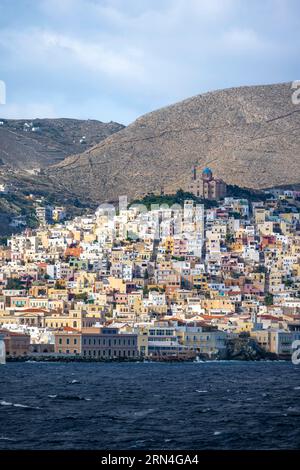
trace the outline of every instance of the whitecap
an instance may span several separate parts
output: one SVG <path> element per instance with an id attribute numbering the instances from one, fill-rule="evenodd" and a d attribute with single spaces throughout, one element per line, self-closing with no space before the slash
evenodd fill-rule
<path id="1" fill-rule="evenodd" d="M 56 395 L 48 395 L 49 398 L 55 398 L 58 396 Z"/>
<path id="2" fill-rule="evenodd" d="M 196 392 L 201 393 L 206 393 L 209 391 L 205 390 L 196 390 Z"/>
<path id="3" fill-rule="evenodd" d="M 12 406 L 13 404 L 11 402 L 1 401 L 0 404 L 2 406 Z"/>
<path id="4" fill-rule="evenodd" d="M 300 386 L 296 386 L 295 388 L 294 386 L 294 390 L 300 390 Z"/>
<path id="5" fill-rule="evenodd" d="M 221 431 L 215 431 L 214 434 L 216 436 L 221 434 Z"/>
<path id="6" fill-rule="evenodd" d="M 289 407 L 287 411 L 287 412 L 289 415 L 300 416 L 300 408 L 294 407 Z"/>
<path id="7" fill-rule="evenodd" d="M 40 407 L 36 407 L 28 405 L 21 404 L 17 403 L 13 404 L 14 407 L 22 408 L 31 409 L 41 409 Z"/>
<path id="8" fill-rule="evenodd" d="M 150 413 L 153 413 L 154 409 L 149 409 L 147 410 L 143 410 L 134 412 L 134 415 L 138 417 L 142 417 Z"/>

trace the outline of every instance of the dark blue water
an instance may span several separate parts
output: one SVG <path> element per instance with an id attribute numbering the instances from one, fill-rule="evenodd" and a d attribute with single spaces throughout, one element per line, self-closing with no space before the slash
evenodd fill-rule
<path id="1" fill-rule="evenodd" d="M 209 363 L 164 364 L 154 363 L 111 364 L 97 363 L 11 363 L 0 367 L 0 449 L 148 449 L 281 449 L 300 449 L 300 366 L 282 362 L 270 363 L 213 362 Z"/>

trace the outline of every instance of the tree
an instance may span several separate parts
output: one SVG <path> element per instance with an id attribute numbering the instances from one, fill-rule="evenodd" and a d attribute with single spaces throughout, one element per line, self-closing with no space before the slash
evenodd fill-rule
<path id="1" fill-rule="evenodd" d="M 6 289 L 17 290 L 19 290 L 24 289 L 24 286 L 21 280 L 16 278 L 9 278 L 7 281 Z"/>
<path id="2" fill-rule="evenodd" d="M 143 295 L 144 297 L 148 296 L 149 293 L 149 289 L 146 287 L 144 287 L 143 290 Z"/>
<path id="3" fill-rule="evenodd" d="M 74 298 L 76 299 L 74 300 L 84 300 L 82 301 L 86 302 L 88 298 L 88 294 L 86 292 L 84 293 L 76 294 Z"/>
<path id="4" fill-rule="evenodd" d="M 274 297 L 273 294 L 269 293 L 265 295 L 265 305 L 269 306 L 272 305 L 273 305 L 273 301 Z"/>
<path id="5" fill-rule="evenodd" d="M 149 279 L 149 274 L 147 268 L 144 273 L 144 278 L 145 280 Z"/>

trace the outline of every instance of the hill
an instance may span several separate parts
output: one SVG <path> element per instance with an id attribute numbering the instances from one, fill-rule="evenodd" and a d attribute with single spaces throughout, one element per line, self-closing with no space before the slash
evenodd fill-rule
<path id="1" fill-rule="evenodd" d="M 94 120 L 56 119 L 14 120 L 2 119 L 0 118 L 0 165 L 8 165 L 14 168 L 30 170 L 34 168 L 40 168 L 57 163 L 68 156 L 85 150 L 93 146 L 110 135 L 124 128 L 124 126 L 115 122 L 105 123 Z"/>
<path id="2" fill-rule="evenodd" d="M 119 194 L 126 194 L 131 200 L 152 192 L 174 192 L 180 187 L 187 191 L 192 166 L 196 164 L 211 167 L 216 176 L 223 178 L 229 184 L 258 189 L 275 186 L 300 183 L 300 106 L 292 103 L 291 83 L 282 84 L 240 87 L 206 93 L 144 115 L 122 130 L 110 136 L 85 152 L 68 158 L 45 170 L 45 174 L 56 184 L 63 184 L 70 191 L 80 197 L 88 197 L 98 202 L 117 199 Z"/>

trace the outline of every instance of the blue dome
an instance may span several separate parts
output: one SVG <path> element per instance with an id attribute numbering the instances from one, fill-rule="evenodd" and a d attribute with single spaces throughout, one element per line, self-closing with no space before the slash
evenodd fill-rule
<path id="1" fill-rule="evenodd" d="M 203 174 L 210 175 L 212 174 L 212 172 L 210 168 L 208 167 L 207 167 L 203 170 Z"/>
<path id="2" fill-rule="evenodd" d="M 213 179 L 212 172 L 210 168 L 208 167 L 207 167 L 203 170 L 202 175 L 202 179 L 206 181 L 209 181 Z"/>

